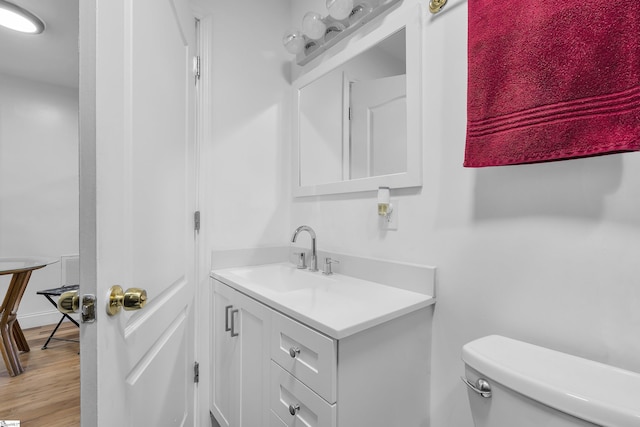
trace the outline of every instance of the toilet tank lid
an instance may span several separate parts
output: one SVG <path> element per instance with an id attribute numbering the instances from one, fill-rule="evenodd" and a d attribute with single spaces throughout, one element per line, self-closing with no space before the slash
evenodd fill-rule
<path id="1" fill-rule="evenodd" d="M 493 335 L 472 341 L 463 346 L 462 359 L 469 366 L 482 374 L 489 382 L 493 381 L 546 405 L 589 422 L 605 426 L 635 427 L 640 426 L 640 374 L 501 336 Z"/>

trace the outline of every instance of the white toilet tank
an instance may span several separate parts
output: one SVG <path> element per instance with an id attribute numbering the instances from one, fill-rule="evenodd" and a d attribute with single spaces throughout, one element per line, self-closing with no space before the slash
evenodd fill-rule
<path id="1" fill-rule="evenodd" d="M 462 358 L 465 363 L 465 379 L 469 384 L 468 393 L 475 427 L 572 427 L 585 426 L 640 427 L 640 374 L 500 336 L 493 335 L 470 342 L 463 347 Z M 482 392 L 478 379 L 486 380 L 491 393 Z"/>

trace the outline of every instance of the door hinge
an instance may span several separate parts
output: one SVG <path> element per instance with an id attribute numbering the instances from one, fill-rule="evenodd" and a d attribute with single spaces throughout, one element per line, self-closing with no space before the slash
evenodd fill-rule
<path id="1" fill-rule="evenodd" d="M 352 116 L 351 115 L 351 109 L 349 106 L 348 111 L 348 120 L 351 120 Z"/>
<path id="2" fill-rule="evenodd" d="M 201 61 L 200 56 L 196 56 L 193 58 L 194 66 L 194 76 L 196 80 L 199 80 L 201 76 Z"/>
<path id="3" fill-rule="evenodd" d="M 194 362 L 194 383 L 199 383 L 199 364 L 198 362 Z"/>
<path id="4" fill-rule="evenodd" d="M 200 231 L 200 223 L 201 225 L 200 216 L 200 211 L 195 211 L 194 214 L 194 230 L 198 232 Z"/>

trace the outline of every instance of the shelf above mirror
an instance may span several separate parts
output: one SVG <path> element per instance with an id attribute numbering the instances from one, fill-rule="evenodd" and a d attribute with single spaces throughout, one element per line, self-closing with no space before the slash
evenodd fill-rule
<path id="1" fill-rule="evenodd" d="M 376 6 L 368 13 L 362 9 L 363 5 L 356 5 L 353 10 L 352 14 L 363 13 L 363 16 L 350 24 L 347 19 L 343 20 L 335 20 L 328 16 L 322 19 L 326 25 L 327 29 L 323 39 L 315 40 L 310 39 L 305 36 L 305 44 L 303 50 L 296 55 L 295 61 L 298 65 L 303 66 L 319 56 L 341 41 L 347 38 L 356 31 L 371 22 L 377 17 L 387 13 L 392 9 L 400 4 L 403 0 L 388 0 Z M 339 27 L 345 27 L 341 30 Z"/>

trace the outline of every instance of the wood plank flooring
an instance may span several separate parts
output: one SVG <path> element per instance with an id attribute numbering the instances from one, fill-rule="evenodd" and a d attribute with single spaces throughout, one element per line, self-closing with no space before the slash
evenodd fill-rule
<path id="1" fill-rule="evenodd" d="M 0 357 L 0 420 L 21 420 L 21 427 L 80 427 L 80 367 L 79 344 L 75 342 L 52 340 L 45 351 L 41 348 L 55 325 L 28 329 L 23 331 L 32 351 L 20 354 L 20 361 L 25 369 L 24 373 L 15 377 L 10 377 Z M 72 322 L 65 321 L 56 334 L 56 338 L 78 339 L 79 330 Z"/>

